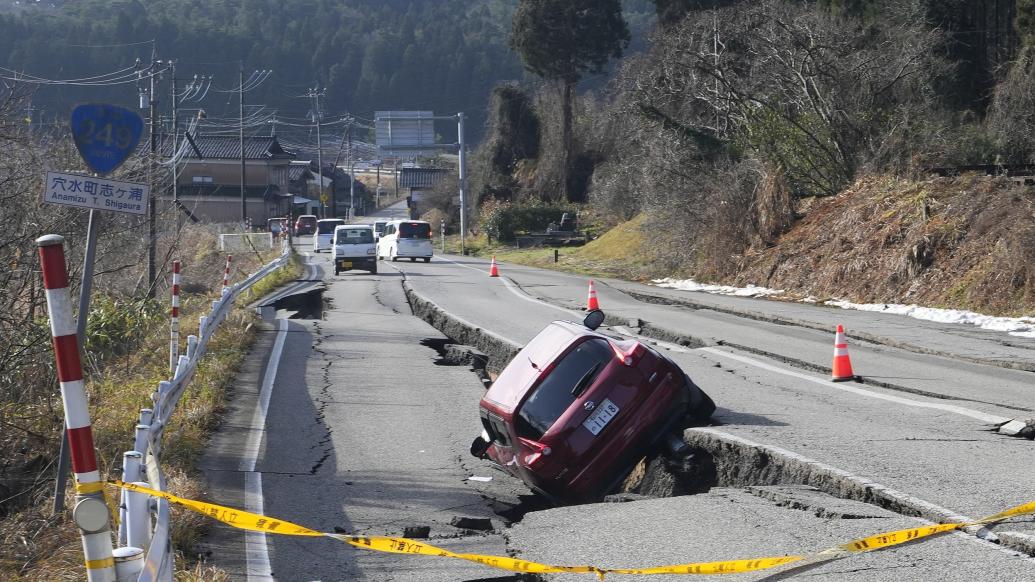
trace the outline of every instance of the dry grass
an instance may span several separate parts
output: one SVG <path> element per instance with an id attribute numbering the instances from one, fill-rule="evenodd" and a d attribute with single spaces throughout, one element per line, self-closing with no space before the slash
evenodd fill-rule
<path id="1" fill-rule="evenodd" d="M 543 268 L 579 273 L 590 276 L 607 276 L 625 278 L 633 280 L 646 280 L 651 274 L 651 257 L 643 235 L 643 229 L 647 219 L 645 215 L 640 215 L 629 221 L 620 223 L 582 247 L 565 247 L 558 249 L 559 261 L 554 263 L 554 249 L 546 247 L 527 249 L 518 249 L 498 244 L 488 245 L 484 237 L 468 238 L 467 247 L 471 253 L 480 256 L 495 255 L 498 260 Z M 446 246 L 452 253 L 457 251 L 455 238 Z"/>
<path id="2" fill-rule="evenodd" d="M 59 398 L 36 410 L 31 430 L 47 437 L 37 453 L 41 459 L 36 483 L 30 486 L 29 504 L 0 520 L 0 579 L 49 580 L 82 580 L 82 552 L 78 534 L 67 513 L 50 518 L 53 458 L 62 421 Z M 228 317 L 214 337 L 190 387 L 183 396 L 166 431 L 162 462 L 172 490 L 189 498 L 203 495 L 195 468 L 212 430 L 216 427 L 225 405 L 226 393 L 255 337 L 255 315 L 239 307 Z M 139 344 L 127 353 L 96 358 L 103 364 L 88 375 L 87 390 L 102 477 L 116 477 L 122 453 L 132 443 L 132 431 L 140 408 L 147 406 L 158 381 L 168 377 L 168 320 L 164 316 L 150 323 Z M 208 311 L 220 285 L 225 255 L 214 250 L 214 237 L 203 231 L 195 231 L 183 239 L 184 271 L 188 282 L 193 274 L 195 294 L 184 293 L 181 311 L 181 338 L 197 330 L 199 317 Z M 226 575 L 201 564 L 193 549 L 210 523 L 201 515 L 174 508 L 173 543 L 181 558 L 177 562 L 179 580 L 223 580 Z M 259 255 L 248 253 L 235 258 L 237 281 L 277 255 L 277 250 Z M 302 272 L 297 258 L 261 284 L 268 290 Z M 28 418 L 32 411 L 21 410 L 18 417 Z M 65 507 L 71 507 L 72 495 L 68 493 Z M 109 491 L 109 503 L 118 494 Z"/>

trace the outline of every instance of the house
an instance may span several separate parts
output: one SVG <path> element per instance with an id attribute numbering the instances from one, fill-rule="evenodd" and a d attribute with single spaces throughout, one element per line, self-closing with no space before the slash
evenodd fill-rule
<path id="1" fill-rule="evenodd" d="M 182 206 L 197 218 L 211 222 L 240 222 L 242 217 L 241 176 L 241 146 L 238 136 L 198 135 L 187 141 L 184 155 L 178 165 L 177 184 L 177 196 Z M 290 167 L 295 155 L 284 150 L 274 136 L 255 136 L 244 139 L 245 195 L 246 215 L 252 223 L 265 225 L 268 218 L 289 215 L 294 196 L 290 191 Z M 172 152 L 171 139 L 163 139 L 159 146 L 160 157 L 168 159 Z M 161 200 L 172 202 L 173 193 L 171 188 L 162 192 Z"/>
<path id="2" fill-rule="evenodd" d="M 292 216 L 304 214 L 320 215 L 322 206 L 319 196 L 319 189 L 316 183 L 316 174 L 311 170 L 310 161 L 292 160 L 289 166 L 289 182 L 288 191 L 292 196 Z M 325 187 L 331 180 L 324 178 Z"/>
<path id="3" fill-rule="evenodd" d="M 419 168 L 401 167 L 398 180 L 399 188 L 409 189 L 407 198 L 411 219 L 416 219 L 423 215 L 428 209 L 421 206 L 422 199 L 425 192 L 430 190 L 447 175 L 451 174 L 454 170 L 438 168 Z"/>

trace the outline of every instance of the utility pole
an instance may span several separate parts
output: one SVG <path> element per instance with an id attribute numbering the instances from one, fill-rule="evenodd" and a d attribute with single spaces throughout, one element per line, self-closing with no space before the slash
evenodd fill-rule
<path id="1" fill-rule="evenodd" d="M 182 227 L 182 223 L 178 192 L 178 161 L 176 159 L 178 140 L 177 92 L 177 83 L 175 65 L 175 61 L 170 59 L 170 66 L 172 78 L 171 83 L 172 132 L 172 141 L 171 158 L 173 162 L 172 167 L 172 185 L 173 207 L 176 218 L 176 227 L 177 239 Z"/>
<path id="2" fill-rule="evenodd" d="M 465 255 L 465 241 L 467 229 L 466 217 L 466 152 L 464 130 L 465 113 L 461 112 L 457 114 L 458 128 L 458 164 L 460 204 L 460 241 L 461 255 Z"/>
<path id="3" fill-rule="evenodd" d="M 150 75 L 149 111 L 150 119 L 150 145 L 151 159 L 149 165 L 150 186 L 149 190 L 148 221 L 149 242 L 148 247 L 148 298 L 154 298 L 156 293 L 155 285 L 156 279 L 156 244 L 157 240 L 156 227 L 156 195 L 153 178 L 153 169 L 157 154 L 157 107 L 158 103 L 156 89 L 156 74 L 161 61 L 155 59 L 153 54 Z"/>
<path id="4" fill-rule="evenodd" d="M 242 229 L 247 223 L 246 179 L 245 174 L 245 154 L 244 131 L 244 101 L 243 97 L 244 93 L 243 61 L 241 61 L 239 68 L 239 137 L 241 161 L 240 176 L 241 198 L 241 211 Z"/>
<path id="5" fill-rule="evenodd" d="M 355 211 L 355 207 L 354 186 L 355 182 L 354 173 L 354 160 L 352 146 L 352 127 L 353 119 L 350 114 L 347 119 L 347 137 L 348 159 L 350 190 L 350 203 L 349 218 L 351 219 Z"/>
<path id="6" fill-rule="evenodd" d="M 309 90 L 308 94 L 314 101 L 313 115 L 316 126 L 317 132 L 318 184 L 322 208 L 324 209 L 324 218 L 327 218 L 327 210 L 326 205 L 323 201 L 324 192 L 323 179 L 322 150 L 322 136 L 321 132 L 322 120 L 322 113 L 320 109 L 320 98 L 325 94 L 325 90 L 320 92 L 316 86 Z M 330 196 L 330 205 L 332 218 L 337 216 L 336 207 L 336 197 L 332 189 Z"/>

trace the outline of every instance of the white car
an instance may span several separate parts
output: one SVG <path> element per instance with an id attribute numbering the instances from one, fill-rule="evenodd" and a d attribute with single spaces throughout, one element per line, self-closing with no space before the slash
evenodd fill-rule
<path id="1" fill-rule="evenodd" d="M 421 257 L 426 263 L 430 262 L 433 252 L 432 231 L 430 223 L 424 221 L 402 220 L 389 221 L 377 243 L 377 257 L 396 261 L 400 258 L 409 258 L 412 262 Z"/>
<path id="2" fill-rule="evenodd" d="M 335 275 L 339 274 L 343 271 L 358 269 L 366 270 L 373 274 L 377 274 L 377 266 L 374 229 L 372 225 L 352 224 L 337 226 L 334 230 L 333 258 Z"/>
<path id="3" fill-rule="evenodd" d="M 330 250 L 332 246 L 332 240 L 334 231 L 336 227 L 345 224 L 344 219 L 322 219 L 317 221 L 316 228 L 313 237 L 313 252 L 318 253 L 322 250 Z"/>

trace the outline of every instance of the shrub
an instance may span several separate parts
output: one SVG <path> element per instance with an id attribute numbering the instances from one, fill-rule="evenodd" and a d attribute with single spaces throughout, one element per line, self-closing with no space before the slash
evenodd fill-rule
<path id="1" fill-rule="evenodd" d="M 480 215 L 480 226 L 490 236 L 502 241 L 513 241 L 517 233 L 544 231 L 552 223 L 559 223 L 563 214 L 568 213 L 575 214 L 575 209 L 568 207 L 549 205 L 536 201 L 519 204 L 493 200 L 483 205 Z"/>

